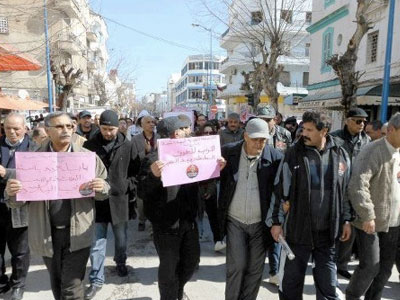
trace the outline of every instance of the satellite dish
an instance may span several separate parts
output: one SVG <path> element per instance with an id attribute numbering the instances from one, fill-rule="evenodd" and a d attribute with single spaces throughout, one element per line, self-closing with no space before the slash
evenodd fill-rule
<path id="1" fill-rule="evenodd" d="M 29 94 L 26 90 L 22 89 L 21 88 L 18 92 L 18 97 L 22 99 L 25 99 L 29 98 Z"/>

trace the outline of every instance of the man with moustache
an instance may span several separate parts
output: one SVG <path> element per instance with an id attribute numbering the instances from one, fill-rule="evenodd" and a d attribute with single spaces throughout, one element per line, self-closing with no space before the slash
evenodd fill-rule
<path id="1" fill-rule="evenodd" d="M 29 266 L 30 257 L 28 243 L 28 212 L 26 207 L 23 207 L 10 209 L 6 206 L 4 196 L 4 190 L 8 179 L 13 177 L 13 172 L 15 172 L 15 152 L 26 152 L 35 146 L 30 140 L 25 129 L 25 117 L 17 113 L 10 113 L 6 118 L 4 122 L 5 136 L 0 137 L 0 153 L 1 157 L 0 174 L 0 269 L 0 293 L 5 293 L 12 287 L 12 300 L 22 299 L 24 291 L 25 282 Z M 10 278 L 6 277 L 5 258 L 4 259 L 6 244 L 11 254 L 11 260 L 12 272 Z"/>
<path id="2" fill-rule="evenodd" d="M 354 162 L 359 152 L 369 143 L 371 139 L 364 131 L 364 127 L 368 118 L 368 114 L 363 109 L 355 107 L 350 109 L 346 116 L 345 125 L 343 129 L 332 132 L 332 136 L 338 137 L 340 144 L 347 152 L 350 158 L 351 164 Z M 348 270 L 348 264 L 350 261 L 356 234 L 353 234 L 348 241 L 340 242 L 338 246 L 337 269 L 337 273 L 345 278 L 350 279 L 351 275 Z M 350 174 L 351 172 L 351 166 L 350 168 Z"/>
<path id="3" fill-rule="evenodd" d="M 347 241 L 351 234 L 351 227 L 349 223 L 351 219 L 350 207 L 345 195 L 349 174 L 349 159 L 344 149 L 338 145 L 334 138 L 328 134 L 331 124 L 329 117 L 324 114 L 316 112 L 304 112 L 303 117 L 303 127 L 302 138 L 293 146 L 287 150 L 279 168 L 275 183 L 275 187 L 268 216 L 268 225 L 272 225 L 271 234 L 278 243 L 280 235 L 284 236 L 295 256 L 294 260 L 289 260 L 285 252 L 281 252 L 279 279 L 279 296 L 281 300 L 302 299 L 305 275 L 310 256 L 312 256 L 314 265 L 313 272 L 318 300 L 329 299 L 340 300 L 336 291 L 337 285 L 336 262 L 336 246 L 339 240 Z"/>
<path id="4" fill-rule="evenodd" d="M 136 146 L 125 138 L 127 137 L 118 131 L 119 123 L 118 115 L 113 110 L 105 110 L 100 116 L 99 122 L 100 126 L 100 131 L 90 140 L 84 143 L 84 147 L 89 150 L 96 152 L 106 167 L 108 174 L 107 180 L 111 187 L 108 199 L 96 202 L 96 213 L 95 236 L 90 255 L 91 266 L 91 270 L 89 275 L 90 285 L 85 294 L 85 299 L 92 299 L 102 287 L 105 281 L 104 266 L 105 262 L 108 226 L 110 223 L 114 234 L 115 246 L 114 259 L 118 276 L 123 277 L 128 276 L 128 270 L 126 265 L 127 253 L 127 232 L 129 216 L 129 196 L 130 192 L 135 190 L 135 176 L 138 171 L 140 162 L 137 156 Z"/>
<path id="5" fill-rule="evenodd" d="M 240 127 L 240 118 L 239 114 L 235 113 L 232 113 L 228 115 L 228 117 L 227 128 L 226 128 L 220 132 L 220 138 L 221 146 L 222 146 L 228 143 L 237 142 L 243 139 L 244 130 Z"/>
<path id="6" fill-rule="evenodd" d="M 79 123 L 77 127 L 76 132 L 78 135 L 82 136 L 88 140 L 95 136 L 99 129 L 94 123 L 92 123 L 91 117 L 92 117 L 91 113 L 88 111 L 84 110 L 79 113 Z"/>
<path id="7" fill-rule="evenodd" d="M 42 256 L 49 273 L 53 295 L 56 300 L 75 299 L 83 299 L 84 293 L 82 284 L 90 251 L 90 247 L 94 231 L 95 199 L 101 200 L 108 196 L 109 186 L 105 180 L 107 176 L 107 172 L 101 160 L 96 155 L 95 178 L 89 182 L 88 188 L 95 192 L 95 197 L 90 197 L 75 199 L 63 199 L 49 201 L 45 199 L 41 201 L 24 202 L 16 201 L 16 194 L 23 189 L 22 183 L 15 179 L 8 179 L 6 187 L 6 198 L 9 198 L 7 204 L 11 207 L 27 206 L 29 211 L 29 220 L 28 233 L 30 250 L 37 255 Z M 64 112 L 55 112 L 47 115 L 44 120 L 46 131 L 49 137 L 49 141 L 41 145 L 37 152 L 88 152 L 85 148 L 71 142 L 73 128 L 71 120 L 68 114 Z"/>

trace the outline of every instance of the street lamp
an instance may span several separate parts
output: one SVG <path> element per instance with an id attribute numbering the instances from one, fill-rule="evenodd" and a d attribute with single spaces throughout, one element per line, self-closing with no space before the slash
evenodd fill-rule
<path id="1" fill-rule="evenodd" d="M 208 106 L 208 110 L 209 110 L 209 106 L 213 104 L 212 85 L 212 76 L 213 64 L 212 45 L 212 29 L 210 28 L 204 27 L 203 25 L 199 24 L 193 24 L 192 22 L 192 26 L 195 27 L 199 27 L 209 32 L 210 34 L 210 61 L 208 65 L 207 76 L 210 79 L 207 79 L 207 86 L 209 98 Z M 210 74 L 208 76 L 208 70 Z"/>

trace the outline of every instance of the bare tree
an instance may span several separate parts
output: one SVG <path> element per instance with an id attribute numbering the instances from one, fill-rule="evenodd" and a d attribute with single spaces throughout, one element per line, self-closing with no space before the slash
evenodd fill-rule
<path id="1" fill-rule="evenodd" d="M 369 30 L 373 28 L 372 25 L 374 23 L 368 20 L 367 13 L 374 0 L 357 0 L 356 22 L 357 26 L 355 31 L 347 46 L 346 52 L 342 55 L 335 54 L 326 61 L 328 65 L 331 65 L 337 76 L 340 82 L 342 91 L 342 98 L 341 102 L 343 106 L 345 116 L 350 107 L 356 106 L 356 95 L 359 84 L 359 81 L 363 74 L 355 70 L 356 63 L 359 56 L 357 56 L 360 44 L 363 38 Z"/>
<path id="2" fill-rule="evenodd" d="M 81 76 L 84 72 L 80 69 L 76 69 L 71 66 L 67 66 L 66 64 L 62 64 L 59 66 L 52 61 L 51 62 L 51 69 L 52 75 L 56 85 L 61 87 L 61 92 L 57 93 L 56 105 L 63 111 L 67 111 L 68 102 L 68 98 L 72 93 L 74 88 L 80 81 Z"/>
<path id="3" fill-rule="evenodd" d="M 296 42 L 300 43 L 304 38 L 301 34 L 304 30 L 306 12 L 311 10 L 310 0 L 254 0 L 251 2 L 243 0 L 212 0 L 201 0 L 210 15 L 218 20 L 228 27 L 229 31 L 228 34 L 232 34 L 238 42 L 245 46 L 245 50 L 242 54 L 242 60 L 252 65 L 252 70 L 249 72 L 244 72 L 245 83 L 242 88 L 248 93 L 254 94 L 254 106 L 257 106 L 262 90 L 269 97 L 273 106 L 277 109 L 278 103 L 279 93 L 277 89 L 277 84 L 280 79 L 280 75 L 284 69 L 283 65 L 279 64 L 279 56 L 287 55 Z M 225 15 L 229 12 L 229 21 L 224 16 L 220 16 L 225 6 Z M 215 7 L 215 2 L 218 2 L 218 8 Z"/>

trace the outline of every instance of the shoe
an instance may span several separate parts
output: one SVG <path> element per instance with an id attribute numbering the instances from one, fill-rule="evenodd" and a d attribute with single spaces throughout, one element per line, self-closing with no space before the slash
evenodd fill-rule
<path id="1" fill-rule="evenodd" d="M 0 284 L 0 294 L 3 294 L 7 293 L 10 289 L 10 287 L 8 283 L 4 283 L 6 284 Z"/>
<path id="2" fill-rule="evenodd" d="M 269 280 L 268 278 L 268 282 L 274 285 L 279 286 L 279 278 L 277 274 L 273 275 L 270 275 Z"/>
<path id="3" fill-rule="evenodd" d="M 226 248 L 226 243 L 223 241 L 217 241 L 215 244 L 214 251 L 217 252 L 221 251 Z"/>
<path id="4" fill-rule="evenodd" d="M 146 228 L 145 223 L 139 223 L 138 226 L 138 231 L 140 232 L 145 231 L 145 226 Z"/>
<path id="5" fill-rule="evenodd" d="M 20 287 L 22 288 L 14 288 L 12 289 L 11 300 L 21 300 L 23 299 L 24 289 L 24 288 Z"/>
<path id="6" fill-rule="evenodd" d="M 346 270 L 337 270 L 337 274 L 340 275 L 345 278 L 350 280 L 352 275 Z"/>
<path id="7" fill-rule="evenodd" d="M 116 267 L 117 273 L 119 277 L 126 277 L 128 274 L 128 270 L 125 264 L 118 264 Z"/>
<path id="8" fill-rule="evenodd" d="M 84 299 L 87 300 L 94 298 L 96 294 L 99 290 L 101 290 L 102 287 L 101 286 L 91 285 L 86 289 Z"/>

